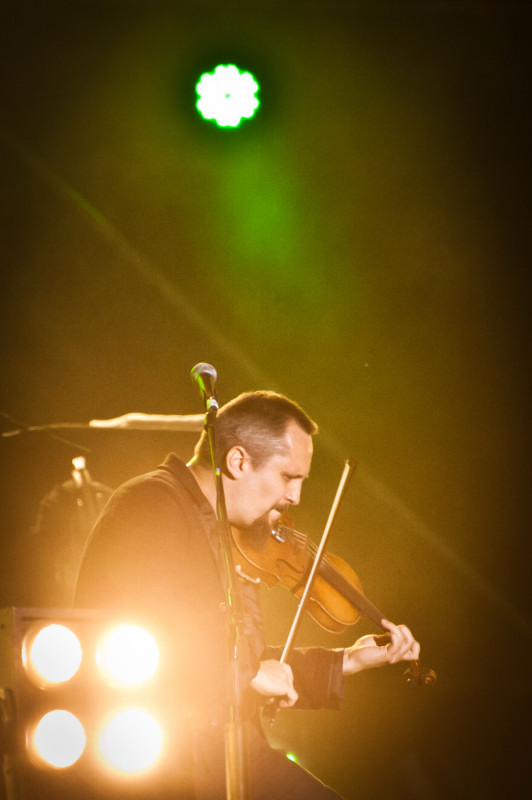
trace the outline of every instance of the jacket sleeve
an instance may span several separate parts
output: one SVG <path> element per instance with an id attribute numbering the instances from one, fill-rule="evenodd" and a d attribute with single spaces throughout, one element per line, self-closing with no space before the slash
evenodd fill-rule
<path id="1" fill-rule="evenodd" d="M 288 662 L 292 668 L 294 676 L 294 685 L 299 697 L 294 708 L 303 709 L 313 709 L 324 708 L 338 710 L 343 700 L 345 680 L 342 672 L 343 656 L 343 651 L 315 647 L 294 649 L 288 658 Z M 283 648 L 268 647 L 265 652 L 265 658 L 279 658 Z"/>

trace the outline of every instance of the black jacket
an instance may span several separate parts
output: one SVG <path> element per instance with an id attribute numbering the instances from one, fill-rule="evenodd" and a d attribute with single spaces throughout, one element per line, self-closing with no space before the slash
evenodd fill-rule
<path id="1" fill-rule="evenodd" d="M 161 465 L 149 473 L 130 480 L 114 492 L 87 542 L 78 579 L 75 602 L 77 607 L 112 609 L 153 628 L 164 643 L 162 659 L 166 677 L 171 679 L 171 701 L 180 712 L 200 725 L 215 729 L 225 716 L 228 702 L 228 657 L 225 597 L 218 555 L 219 548 L 215 514 L 190 471 L 173 453 Z M 339 708 L 343 694 L 342 655 L 322 648 L 311 648 L 304 650 L 295 649 L 290 657 L 300 708 Z M 240 660 L 241 667 L 240 684 L 249 707 L 249 718 L 258 723 L 257 696 L 247 688 L 262 658 L 279 656 L 280 648 L 267 648 L 264 641 L 259 588 L 246 581 L 243 587 L 245 614 L 244 637 Z"/>

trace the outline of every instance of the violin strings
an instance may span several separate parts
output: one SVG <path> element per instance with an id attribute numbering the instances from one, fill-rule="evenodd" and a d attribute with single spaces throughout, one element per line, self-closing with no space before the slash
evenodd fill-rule
<path id="1" fill-rule="evenodd" d="M 304 534 L 288 527 L 283 525 L 278 525 L 277 530 L 281 531 L 288 535 L 292 539 L 297 541 L 298 543 L 306 545 L 311 556 L 315 557 L 318 551 L 318 546 Z M 331 563 L 325 554 L 322 559 L 323 563 L 331 565 Z"/>

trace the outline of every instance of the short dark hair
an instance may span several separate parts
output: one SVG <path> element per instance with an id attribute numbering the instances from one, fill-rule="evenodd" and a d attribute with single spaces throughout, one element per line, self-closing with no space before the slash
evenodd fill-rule
<path id="1" fill-rule="evenodd" d="M 292 421 L 298 424 L 309 436 L 318 433 L 318 426 L 298 404 L 282 394 L 271 391 L 262 390 L 242 394 L 222 406 L 218 411 L 216 422 L 217 446 L 220 465 L 224 464 L 226 454 L 234 445 L 244 446 L 251 458 L 254 467 L 258 468 L 276 453 L 286 452 L 287 446 L 285 435 L 287 425 Z M 204 430 L 197 443 L 194 452 L 199 462 L 206 464 L 211 460 L 208 438 Z"/>

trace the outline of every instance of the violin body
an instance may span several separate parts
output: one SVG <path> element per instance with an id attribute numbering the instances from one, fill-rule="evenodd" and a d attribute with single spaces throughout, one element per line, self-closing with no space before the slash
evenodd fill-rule
<path id="1" fill-rule="evenodd" d="M 233 529 L 233 557 L 236 570 L 240 577 L 256 583 L 261 582 L 271 587 L 280 583 L 298 599 L 302 596 L 313 561 L 313 543 L 309 542 L 308 537 L 280 523 L 269 530 L 264 531 L 258 536 Z M 326 553 L 321 561 L 306 608 L 308 612 L 324 629 L 336 633 L 342 632 L 346 627 L 355 623 L 361 615 L 353 601 L 353 591 L 361 594 L 362 588 L 355 572 L 348 564 L 336 555 Z"/>

